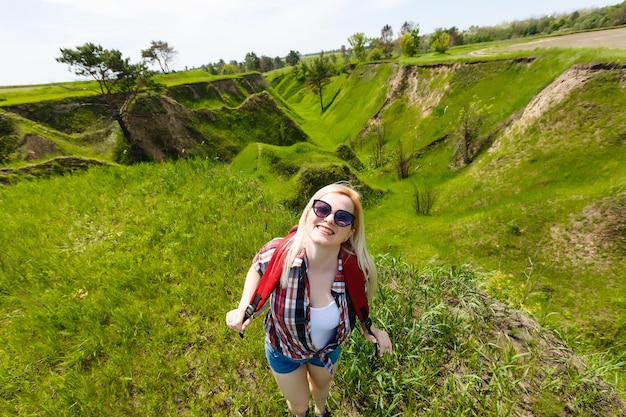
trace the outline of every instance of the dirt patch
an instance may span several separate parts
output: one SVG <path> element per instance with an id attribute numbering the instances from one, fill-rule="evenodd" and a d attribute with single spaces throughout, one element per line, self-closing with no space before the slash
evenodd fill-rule
<path id="1" fill-rule="evenodd" d="M 581 87 L 596 76 L 599 72 L 604 71 L 619 69 L 619 65 L 603 64 L 587 64 L 583 65 L 576 65 L 565 72 L 538 94 L 533 99 L 520 113 L 513 118 L 508 126 L 501 136 L 492 145 L 489 150 L 490 153 L 498 150 L 502 140 L 523 133 L 528 127 L 533 125 L 541 116 L 555 107 L 564 100 L 575 90 Z M 626 69 L 622 66 L 622 72 Z"/>
<path id="2" fill-rule="evenodd" d="M 416 66 L 410 67 L 402 67 L 389 81 L 390 86 L 386 102 L 384 107 L 388 105 L 400 97 L 407 97 L 409 105 L 417 107 L 421 110 L 422 117 L 428 117 L 436 106 L 440 103 L 441 99 L 448 90 L 447 78 L 455 71 L 455 65 L 440 65 L 429 67 L 428 76 L 424 76 L 420 73 L 420 69 L 425 67 Z"/>
<path id="3" fill-rule="evenodd" d="M 626 49 L 626 28 L 612 29 L 588 32 L 565 35 L 543 38 L 524 43 L 517 44 L 506 48 L 509 51 L 532 50 L 538 48 L 598 48 L 603 47 L 619 49 Z"/>
<path id="4" fill-rule="evenodd" d="M 411 72 L 408 77 L 407 95 L 409 100 L 409 104 L 415 106 L 419 106 L 421 110 L 423 119 L 428 117 L 436 106 L 438 106 L 442 98 L 448 89 L 448 84 L 446 81 L 455 69 L 453 66 L 441 66 L 431 69 L 428 77 L 419 76 L 417 67 L 411 68 Z M 432 86 L 438 81 L 442 84 L 436 87 Z"/>
<path id="5" fill-rule="evenodd" d="M 600 272 L 607 271 L 614 263 L 616 258 L 623 263 L 626 259 L 626 192 L 614 197 L 610 197 L 587 206 L 577 215 L 570 215 L 569 221 L 565 224 L 551 226 L 550 233 L 551 247 L 549 251 L 554 259 L 558 260 L 560 264 L 569 267 L 592 267 Z"/>
<path id="6" fill-rule="evenodd" d="M 626 410 L 626 404 L 613 390 L 609 384 L 587 371 L 583 360 L 578 356 L 562 341 L 552 333 L 542 328 L 537 322 L 521 312 L 510 308 L 486 295 L 493 312 L 493 329 L 492 336 L 498 345 L 513 347 L 519 360 L 529 366 L 533 363 L 541 363 L 540 370 L 531 378 L 526 378 L 519 384 L 519 394 L 522 399 L 516 406 L 511 415 L 523 417 L 533 416 L 544 395 L 545 387 L 555 375 L 559 375 L 565 386 L 572 384 L 571 378 L 575 378 L 573 371 L 587 378 L 586 385 L 580 385 L 578 389 L 591 391 L 596 390 L 599 394 L 597 400 L 584 410 L 580 410 L 580 404 L 569 398 L 568 392 L 557 392 L 568 400 L 565 414 L 558 415 L 585 415 L 594 416 L 623 415 Z"/>
<path id="7" fill-rule="evenodd" d="M 271 94 L 265 91 L 250 96 L 237 108 L 222 107 L 214 110 L 204 108 L 193 110 L 168 97 L 159 96 L 141 97 L 127 116 L 127 124 L 130 135 L 129 143 L 131 162 L 144 161 L 160 162 L 188 157 L 206 157 L 229 161 L 249 143 L 260 142 L 280 146 L 288 146 L 308 139 L 306 134 L 277 104 Z"/>
<path id="8" fill-rule="evenodd" d="M 193 148 L 203 141 L 203 137 L 188 126 L 190 120 L 194 119 L 194 111 L 166 97 L 153 97 L 140 99 L 131 113 L 127 117 L 127 123 L 131 138 L 130 144 L 132 155 L 141 155 L 140 159 L 149 161 L 160 162 L 170 159 L 175 159 L 184 155 L 185 151 Z"/>
<path id="9" fill-rule="evenodd" d="M 26 133 L 23 138 L 22 142 L 19 147 L 20 159 L 28 161 L 32 160 L 43 159 L 43 158 L 55 155 L 64 155 L 64 153 L 56 144 L 34 133 Z"/>
<path id="10" fill-rule="evenodd" d="M 91 159 L 68 156 L 58 157 L 39 163 L 17 168 L 0 168 L 0 184 L 5 185 L 9 185 L 16 181 L 15 176 L 21 179 L 49 177 L 55 175 L 70 173 L 85 170 L 93 166 L 108 165 L 105 162 Z"/>
<path id="11" fill-rule="evenodd" d="M 543 114 L 556 106 L 564 99 L 575 89 L 579 87 L 592 78 L 595 71 L 588 66 L 582 66 L 576 65 L 561 75 L 552 83 L 538 94 L 526 107 L 520 118 L 511 126 L 510 130 L 524 130 L 535 121 Z M 505 134 L 511 133 L 507 131 Z"/>
<path id="12" fill-rule="evenodd" d="M 422 118 L 428 117 L 440 102 L 442 98 L 448 89 L 447 78 L 455 71 L 457 64 L 451 65 L 443 64 L 445 65 L 401 67 L 388 81 L 389 87 L 385 102 L 377 113 L 370 119 L 368 123 L 361 131 L 359 136 L 364 136 L 368 133 L 378 131 L 382 124 L 382 113 L 386 109 L 395 101 L 401 97 L 406 97 L 410 106 L 418 108 L 421 113 Z M 420 74 L 420 70 L 429 67 L 428 78 Z"/>

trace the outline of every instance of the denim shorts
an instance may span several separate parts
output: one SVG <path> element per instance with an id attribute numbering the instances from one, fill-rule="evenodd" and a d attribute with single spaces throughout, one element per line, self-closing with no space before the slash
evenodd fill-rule
<path id="1" fill-rule="evenodd" d="M 266 339 L 265 348 L 266 356 L 269 364 L 273 371 L 280 374 L 286 374 L 294 371 L 304 364 L 310 364 L 321 367 L 325 367 L 323 363 L 317 355 L 309 359 L 295 360 L 287 357 L 283 355 L 280 349 L 274 347 Z M 330 352 L 327 356 L 333 364 L 337 363 L 341 352 L 341 347 L 337 347 L 336 349 Z"/>

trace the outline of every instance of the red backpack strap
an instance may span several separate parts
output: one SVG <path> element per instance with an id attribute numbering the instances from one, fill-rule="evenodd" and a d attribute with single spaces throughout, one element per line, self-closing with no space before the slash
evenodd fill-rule
<path id="1" fill-rule="evenodd" d="M 291 228 L 289 232 L 277 245 L 265 271 L 261 278 L 246 310 L 244 315 L 243 322 L 247 320 L 257 312 L 261 310 L 267 299 L 272 292 L 277 286 L 281 276 L 287 251 L 286 245 L 297 230 L 297 225 Z M 239 334 L 243 338 L 243 331 Z"/>
<path id="2" fill-rule="evenodd" d="M 342 250 L 342 263 L 347 290 L 355 312 L 369 333 L 372 334 L 371 330 L 372 322 L 369 316 L 369 306 L 367 296 L 365 289 L 366 283 L 366 278 L 362 270 L 358 264 L 357 256 Z"/>

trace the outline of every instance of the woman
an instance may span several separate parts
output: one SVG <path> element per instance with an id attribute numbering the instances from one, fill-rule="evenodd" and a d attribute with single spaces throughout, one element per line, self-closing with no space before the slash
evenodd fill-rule
<path id="1" fill-rule="evenodd" d="M 266 343 L 266 355 L 276 381 L 286 399 L 288 407 L 293 416 L 306 416 L 309 406 L 310 392 L 314 397 L 316 416 L 330 416 L 326 404 L 331 381 L 336 371 L 342 343 L 347 339 L 353 329 L 350 315 L 341 255 L 343 250 L 357 256 L 359 266 L 367 280 L 368 299 L 375 293 L 377 275 L 375 265 L 366 248 L 364 232 L 364 219 L 359 193 L 346 184 L 336 183 L 324 187 L 315 193 L 304 209 L 296 233 L 286 238 L 284 261 L 280 281 L 269 301 L 270 309 L 265 321 Z M 247 274 L 239 307 L 227 313 L 226 322 L 231 329 L 242 332 L 250 323 L 251 318 L 242 323 L 247 308 L 260 279 L 282 239 L 275 239 L 265 245 L 255 257 Z M 371 331 L 362 332 L 368 340 L 378 344 L 378 355 L 393 352 L 388 333 L 371 325 Z M 298 325 L 298 317 L 304 317 L 305 324 Z"/>

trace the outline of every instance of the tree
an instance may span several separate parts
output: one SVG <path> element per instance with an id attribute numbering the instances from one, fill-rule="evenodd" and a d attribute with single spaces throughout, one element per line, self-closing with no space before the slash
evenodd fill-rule
<path id="1" fill-rule="evenodd" d="M 413 42 L 415 45 L 416 49 L 419 49 L 420 41 L 419 31 L 419 27 L 417 26 L 416 26 L 411 30 L 410 34 L 413 40 Z"/>
<path id="2" fill-rule="evenodd" d="M 221 59 L 216 63 L 215 67 L 216 71 L 216 76 L 217 74 L 221 74 L 223 73 L 223 69 L 226 64 L 224 60 L 222 59 Z"/>
<path id="3" fill-rule="evenodd" d="M 396 158 L 395 168 L 399 179 L 405 179 L 409 177 L 410 170 L 412 163 L 413 157 L 413 153 L 407 154 L 404 148 L 401 140 L 398 145 L 397 152 L 395 156 Z"/>
<path id="4" fill-rule="evenodd" d="M 262 55 L 259 60 L 259 71 L 264 72 L 268 72 L 274 69 L 274 59 L 268 56 L 264 55 Z"/>
<path id="5" fill-rule="evenodd" d="M 412 22 L 406 21 L 401 25 L 400 36 L 400 40 L 406 35 L 410 35 L 413 44 L 417 51 L 419 47 L 420 43 L 419 30 L 419 24 L 414 23 Z M 404 41 L 407 42 L 407 40 Z"/>
<path id="6" fill-rule="evenodd" d="M 413 38 L 409 33 L 405 33 L 399 38 L 399 43 L 400 49 L 402 54 L 406 56 L 411 57 L 415 55 L 417 51 L 417 47 L 414 42 Z"/>
<path id="7" fill-rule="evenodd" d="M 258 71 L 260 68 L 260 60 L 258 56 L 253 52 L 250 52 L 246 54 L 244 62 L 245 69 L 248 71 Z"/>
<path id="8" fill-rule="evenodd" d="M 391 58 L 393 51 L 393 31 L 391 25 L 385 25 L 381 30 L 381 36 L 379 42 L 379 44 L 383 51 L 386 58 Z"/>
<path id="9" fill-rule="evenodd" d="M 292 67 L 296 78 L 299 79 L 306 80 L 307 76 L 309 72 L 309 67 L 306 62 L 307 61 L 300 61 L 299 63 Z M 300 71 L 303 74 L 299 75 Z"/>
<path id="10" fill-rule="evenodd" d="M 239 68 L 237 64 L 229 63 L 223 65 L 220 74 L 225 75 L 231 75 L 236 74 L 240 72 Z"/>
<path id="11" fill-rule="evenodd" d="M 444 53 L 448 50 L 450 43 L 450 35 L 443 29 L 439 27 L 431 37 L 430 41 L 431 49 L 439 53 Z"/>
<path id="12" fill-rule="evenodd" d="M 55 61 L 69 65 L 70 70 L 79 76 L 92 77 L 98 84 L 100 94 L 104 96 L 107 106 L 112 113 L 112 117 L 118 122 L 126 139 L 130 141 L 130 134 L 125 121 L 125 117 L 131 105 L 142 91 L 159 90 L 162 86 L 151 79 L 155 72 L 149 70 L 144 62 L 136 64 L 131 64 L 128 58 L 123 58 L 121 52 L 117 50 L 108 50 L 99 45 L 91 43 L 86 43 L 74 49 L 60 48 L 61 54 Z"/>
<path id="13" fill-rule="evenodd" d="M 296 65 L 300 62 L 301 56 L 299 52 L 292 50 L 291 50 L 287 56 L 286 59 L 287 64 L 291 66 L 295 66 Z"/>
<path id="14" fill-rule="evenodd" d="M 375 139 L 373 146 L 373 151 L 370 157 L 370 164 L 372 168 L 377 169 L 382 167 L 388 162 L 387 147 L 388 140 L 387 140 L 384 126 L 379 125 L 374 133 Z"/>
<path id="15" fill-rule="evenodd" d="M 285 64 L 281 57 L 277 56 L 274 59 L 274 68 L 276 69 L 280 69 L 284 67 L 285 65 Z"/>
<path id="16" fill-rule="evenodd" d="M 366 60 L 366 51 L 368 40 L 364 33 L 358 32 L 349 37 L 348 40 L 352 48 L 354 54 L 359 62 Z"/>
<path id="17" fill-rule="evenodd" d="M 484 106 L 481 101 L 474 100 L 463 108 L 460 113 L 457 128 L 455 133 L 456 139 L 456 159 L 460 161 L 463 166 L 469 164 L 477 153 L 480 146 L 478 139 L 480 132 L 487 119 L 487 114 L 489 107 Z"/>
<path id="18" fill-rule="evenodd" d="M 350 58 L 352 51 L 345 46 L 346 45 L 341 45 L 340 50 L 341 57 L 343 58 L 343 63 L 345 67 L 346 71 L 350 66 Z"/>
<path id="19" fill-rule="evenodd" d="M 152 64 L 157 63 L 162 72 L 166 74 L 170 72 L 170 64 L 175 56 L 178 52 L 166 42 L 160 41 L 151 41 L 151 45 L 150 48 L 141 51 L 142 58 Z"/>
<path id="20" fill-rule="evenodd" d="M 385 57 L 385 53 L 382 48 L 378 47 L 376 47 L 371 49 L 367 56 L 367 61 L 379 61 L 384 59 Z"/>
<path id="21" fill-rule="evenodd" d="M 400 37 L 405 34 L 410 34 L 414 25 L 412 22 L 406 21 L 401 25 L 400 32 Z"/>
<path id="22" fill-rule="evenodd" d="M 216 64 L 210 63 L 207 64 L 202 66 L 201 69 L 213 75 L 217 75 L 219 74 Z"/>
<path id="23" fill-rule="evenodd" d="M 464 41 L 463 40 L 463 35 L 459 30 L 458 28 L 454 26 L 450 28 L 445 30 L 448 34 L 450 37 L 450 45 L 453 46 L 463 45 Z"/>
<path id="24" fill-rule="evenodd" d="M 310 68 L 308 81 L 316 95 L 318 95 L 320 99 L 321 111 L 324 112 L 323 95 L 323 88 L 330 83 L 332 74 L 332 66 L 329 61 L 328 57 L 325 56 L 323 50 L 319 56 L 312 61 Z"/>

